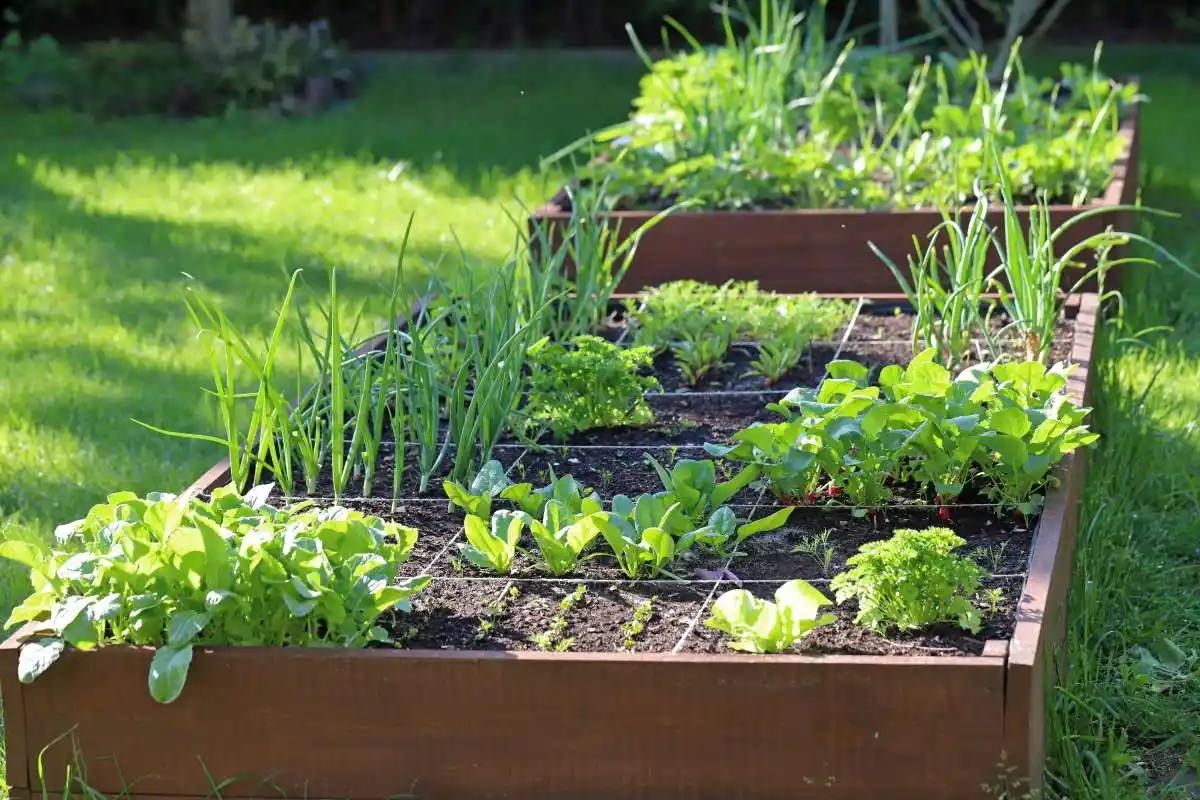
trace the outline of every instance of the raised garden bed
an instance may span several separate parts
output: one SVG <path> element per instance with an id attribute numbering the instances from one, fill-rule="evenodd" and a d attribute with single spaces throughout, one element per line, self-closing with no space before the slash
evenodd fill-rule
<path id="1" fill-rule="evenodd" d="M 430 587 L 413 599 L 413 613 L 386 620 L 402 649 L 198 648 L 183 694 L 170 705 L 158 705 L 146 691 L 151 649 L 114 646 L 91 652 L 71 651 L 30 685 L 16 680 L 18 649 L 32 633 L 26 628 L 0 646 L 0 690 L 4 700 L 9 781 L 18 800 L 61 785 L 71 749 L 62 743 L 46 752 L 41 772 L 38 753 L 64 733 L 73 731 L 94 789 L 115 795 L 133 781 L 132 797 L 210 797 L 212 780 L 263 774 L 287 796 L 377 798 L 412 790 L 420 797 L 593 797 L 774 796 L 963 798 L 981 796 L 984 786 L 1039 784 L 1044 755 L 1043 711 L 1048 668 L 1059 643 L 1085 457 L 1067 455 L 1031 533 L 1031 521 L 985 514 L 968 491 L 946 509 L 905 501 L 901 488 L 893 502 L 866 516 L 834 504 L 797 507 L 784 528 L 746 540 L 747 555 L 732 563 L 700 554 L 676 565 L 682 581 L 628 581 L 606 560 L 587 561 L 566 579 L 548 578 L 519 555 L 510 576 L 488 576 L 455 555 L 462 524 L 435 491 L 393 501 L 343 498 L 341 504 L 399 520 L 422 532 L 402 574 L 430 576 Z M 860 542 L 888 537 L 896 528 L 951 526 L 988 562 L 997 599 L 978 634 L 943 626 L 888 638 L 854 626 L 841 606 L 836 621 L 803 639 L 804 654 L 756 656 L 729 652 L 721 635 L 703 624 L 714 598 L 736 583 L 766 597 L 783 581 L 801 577 L 820 588 Z M 513 477 L 569 472 L 609 497 L 658 489 L 642 458 L 647 452 L 668 463 L 746 426 L 780 390 L 744 385 L 733 368 L 694 388 L 670 387 L 671 363 L 657 362 L 666 391 L 648 396 L 658 418 L 650 428 L 579 433 L 562 444 L 533 450 L 509 441 L 494 451 Z M 831 358 L 855 360 L 873 367 L 908 361 L 904 317 L 862 310 L 789 378 L 789 384 L 818 385 Z M 1074 297 L 1057 341 L 1079 369 L 1070 376 L 1070 399 L 1088 401 L 1097 297 Z M 829 530 L 839 551 L 827 565 L 792 551 L 795 544 Z M 563 616 L 568 652 L 542 652 L 530 640 Z M 771 496 L 745 491 L 729 500 L 751 517 L 776 510 Z M 224 797 L 272 797 L 275 789 L 250 779 L 221 789 Z M 228 463 L 215 466 L 191 488 L 204 493 L 229 481 Z M 651 597 L 651 613 L 639 633 L 622 629 Z"/>
<path id="2" fill-rule="evenodd" d="M 692 279 L 719 283 L 728 280 L 756 280 L 762 288 L 783 292 L 855 293 L 869 296 L 895 292 L 896 279 L 867 243 L 872 242 L 897 265 L 905 265 L 915 237 L 922 242 L 943 219 L 937 209 L 906 210 L 818 209 L 791 209 L 730 211 L 676 211 L 644 233 L 619 289 L 629 293 L 673 280 Z M 1119 127 L 1126 148 L 1113 167 L 1112 180 L 1102 197 L 1082 206 L 1050 205 L 1052 225 L 1055 229 L 1080 212 L 1137 202 L 1139 183 L 1138 108 L 1134 105 Z M 1136 230 L 1133 212 L 1117 211 L 1082 220 L 1062 235 L 1060 252 L 1101 232 L 1109 225 L 1124 231 Z M 551 245 L 558 245 L 572 215 L 553 201 L 539 208 L 530 220 L 531 231 L 543 231 Z M 654 217 L 657 211 L 621 210 L 607 215 L 622 241 Z M 1121 265 L 1108 272 L 1106 287 L 1120 286 Z M 1080 276 L 1075 270 L 1064 274 L 1064 289 L 1069 289 Z M 1001 228 L 1002 211 L 997 208 L 987 216 L 991 224 Z M 1027 232 L 1029 206 L 1019 208 Z M 1084 289 L 1096 291 L 1093 280 Z"/>

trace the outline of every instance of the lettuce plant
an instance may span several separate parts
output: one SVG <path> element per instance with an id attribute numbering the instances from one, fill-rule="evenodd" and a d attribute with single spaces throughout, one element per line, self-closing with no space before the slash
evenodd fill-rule
<path id="1" fill-rule="evenodd" d="M 830 613 L 820 613 L 820 607 L 830 604 L 830 600 L 810 584 L 801 580 L 790 580 L 776 590 L 774 601 L 762 600 L 743 588 L 726 592 L 716 599 L 706 626 L 723 632 L 732 637 L 729 648 L 754 653 L 777 653 L 791 648 L 796 642 L 816 628 L 835 623 L 835 616 Z"/>
<path id="2" fill-rule="evenodd" d="M 954 554 L 966 541 L 947 528 L 929 528 L 924 530 L 898 529 L 890 539 L 865 544 L 847 562 L 851 569 L 834 577 L 830 584 L 838 603 L 854 598 L 860 607 L 855 621 L 878 631 L 890 629 L 912 630 L 943 622 L 952 622 L 973 633 L 980 629 L 980 613 L 971 600 L 977 591 L 984 570 L 971 559 Z"/>
<path id="3" fill-rule="evenodd" d="M 18 540 L 0 544 L 0 556 L 27 565 L 35 592 L 13 612 L 6 626 L 37 621 L 43 636 L 23 647 L 19 663 L 21 681 L 30 683 L 51 666 L 68 645 L 81 649 L 120 644 L 156 647 L 148 678 L 150 694 L 162 704 L 176 700 L 185 685 L 194 646 L 359 646 L 391 640 L 376 620 L 388 610 L 409 611 L 410 598 L 428 583 L 427 577 L 393 582 L 400 564 L 407 560 L 418 535 L 417 530 L 339 507 L 316 509 L 306 502 L 279 509 L 264 502 L 272 487 L 266 484 L 239 496 L 233 487 L 215 489 L 210 500 L 156 493 L 141 497 L 131 492 L 114 493 L 80 520 L 59 527 L 47 548 Z"/>

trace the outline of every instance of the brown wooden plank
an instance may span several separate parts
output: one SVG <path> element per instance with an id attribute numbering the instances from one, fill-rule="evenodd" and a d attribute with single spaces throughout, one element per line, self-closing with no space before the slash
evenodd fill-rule
<path id="1" fill-rule="evenodd" d="M 93 786 L 107 793 L 119 788 L 110 755 L 144 794 L 205 795 L 199 756 L 216 778 L 270 773 L 288 796 L 380 798 L 415 787 L 420 797 L 562 797 L 568 786 L 570 797 L 793 797 L 809 783 L 830 798 L 959 798 L 975 796 L 982 783 L 994 782 L 1002 737 L 1004 662 L 1002 658 L 759 658 L 748 656 L 671 656 L 218 649 L 196 654 L 186 691 L 174 705 L 158 706 L 145 689 L 149 651 L 111 647 L 104 652 L 71 653 L 26 690 L 32 738 L 42 742 L 75 725 Z M 61 775 L 64 755 L 47 756 L 50 780 Z M 253 796 L 250 783 L 223 796 Z"/>
<path id="2" fill-rule="evenodd" d="M 1063 677 L 1065 664 L 1060 655 L 1065 636 L 1067 611 L 1066 596 L 1070 585 L 1079 520 L 1079 508 L 1085 477 L 1087 454 L 1083 449 L 1066 457 L 1057 471 L 1062 485 L 1047 492 L 1046 502 L 1030 555 L 1028 575 L 1018 609 L 1014 634 L 1010 644 L 1005 708 L 1006 748 L 1010 764 L 1021 778 L 1031 782 L 1020 789 L 1040 787 L 1045 761 L 1046 694 L 1049 686 Z M 1089 403 L 1093 390 L 1094 372 L 1091 368 L 1099 302 L 1093 293 L 1079 296 L 1072 360 L 1081 365 L 1069 379 L 1068 391 L 1076 402 Z"/>
<path id="3" fill-rule="evenodd" d="M 943 220 L 937 210 L 792 209 L 748 212 L 686 211 L 670 214 L 642 237 L 631 266 L 619 288 L 626 293 L 661 283 L 688 278 L 722 282 L 726 280 L 757 280 L 762 288 L 783 292 L 854 293 L 868 295 L 897 291 L 896 280 L 867 244 L 873 242 L 898 265 L 906 265 L 908 255 L 915 252 L 913 236 L 924 242 L 930 231 Z M 1084 210 L 1114 206 L 1137 191 L 1138 108 L 1134 106 L 1128 118 L 1122 121 L 1120 133 L 1125 140 L 1123 154 L 1114 164 L 1113 179 L 1102 198 L 1084 206 L 1051 205 L 1051 222 L 1057 226 Z M 1058 241 L 1064 249 L 1115 224 L 1129 229 L 1134 220 L 1129 212 L 1113 212 L 1076 223 Z M 549 203 L 535 212 L 529 226 L 544 225 L 551 243 L 561 241 L 561 227 L 570 216 Z M 626 236 L 655 214 L 643 211 L 622 211 L 608 216 Z M 1118 288 L 1121 282 L 1121 265 L 1106 276 L 1106 288 Z M 1002 212 L 994 209 L 988 217 L 993 226 L 1002 223 Z M 1080 273 L 1064 275 L 1064 289 L 1073 285 Z M 1028 229 L 1028 207 L 1020 207 L 1023 228 Z M 1090 280 L 1083 289 L 1093 291 L 1097 282 Z M 995 253 L 990 266 L 999 264 Z"/>
<path id="4" fill-rule="evenodd" d="M 15 635 L 0 643 L 0 712 L 2 716 L 5 747 L 5 779 L 14 791 L 14 800 L 19 792 L 30 787 L 27 741 L 26 720 L 22 685 L 18 679 L 18 661 L 21 638 Z"/>

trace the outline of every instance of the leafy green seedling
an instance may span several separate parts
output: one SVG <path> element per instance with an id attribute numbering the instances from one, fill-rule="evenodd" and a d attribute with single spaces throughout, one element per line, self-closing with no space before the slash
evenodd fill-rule
<path id="1" fill-rule="evenodd" d="M 526 514 L 526 521 L 547 569 L 552 575 L 561 576 L 575 569 L 583 552 L 601 533 L 599 521 L 604 515 L 598 499 L 590 497 L 585 499 L 577 512 L 561 500 L 553 499 L 547 501 L 540 521 Z"/>
<path id="2" fill-rule="evenodd" d="M 678 505 L 666 506 L 662 497 L 643 493 L 636 502 L 623 495 L 613 497 L 612 510 L 596 518 L 601 534 L 609 545 L 620 569 L 629 579 L 653 578 L 663 573 L 675 578 L 665 569 L 678 553 L 672 532 L 686 533 L 693 527 Z"/>
<path id="3" fill-rule="evenodd" d="M 455 505 L 463 509 L 467 514 L 482 518 L 490 518 L 492 501 L 512 485 L 502 464 L 496 460 L 491 460 L 484 465 L 476 475 L 467 490 L 453 481 L 447 480 L 443 482 L 443 489 L 448 499 Z"/>
<path id="4" fill-rule="evenodd" d="M 511 569 L 523 528 L 528 516 L 520 512 L 498 511 L 492 514 L 490 521 L 469 514 L 465 519 L 464 528 L 467 542 L 459 545 L 461 555 L 478 568 L 499 574 L 508 574 Z"/>
<path id="5" fill-rule="evenodd" d="M 836 618 L 830 613 L 819 613 L 821 607 L 830 604 L 830 600 L 806 581 L 792 579 L 776 589 L 774 602 L 760 599 L 745 589 L 730 590 L 721 595 L 715 602 L 706 626 L 723 632 L 733 637 L 728 647 L 753 653 L 776 653 L 789 649 L 799 640 L 817 627 L 833 624 Z"/>
<path id="6" fill-rule="evenodd" d="M 644 630 L 653 615 L 653 606 L 658 596 L 652 596 L 636 607 L 632 619 L 622 625 L 621 629 L 625 636 L 623 644 L 624 649 L 631 651 L 635 648 L 637 638 Z"/>
<path id="7" fill-rule="evenodd" d="M 726 506 L 721 506 L 710 515 L 706 525 L 679 536 L 676 545 L 677 551 L 686 551 L 694 543 L 727 559 L 743 554 L 736 548 L 751 535 L 776 530 L 786 524 L 794 508 L 789 506 L 777 510 L 769 515 L 748 521 L 739 521 L 731 509 Z"/>
<path id="8" fill-rule="evenodd" d="M 953 622 L 974 634 L 980 627 L 980 613 L 971 601 L 978 589 L 983 569 L 971 559 L 958 556 L 953 552 L 966 542 L 947 528 L 930 528 L 922 530 L 901 529 L 887 540 L 865 544 L 847 562 L 851 569 L 833 578 L 830 584 L 839 604 L 850 598 L 857 600 L 859 608 L 856 621 L 878 631 L 890 629 L 912 630 L 943 622 Z"/>
<path id="9" fill-rule="evenodd" d="M 710 460 L 685 459 L 674 462 L 669 472 L 653 455 L 646 454 L 645 461 L 652 466 L 657 473 L 672 503 L 678 503 L 685 514 L 695 522 L 700 522 L 715 509 L 722 506 L 757 477 L 757 471 L 751 466 L 743 467 L 732 479 L 717 483 L 715 464 Z"/>

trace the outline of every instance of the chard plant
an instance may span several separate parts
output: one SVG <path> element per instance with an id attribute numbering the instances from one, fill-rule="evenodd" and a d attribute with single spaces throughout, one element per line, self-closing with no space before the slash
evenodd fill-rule
<path id="1" fill-rule="evenodd" d="M 534 540 L 546 570 L 553 576 L 564 576 L 578 567 L 583 551 L 601 534 L 600 521 L 606 517 L 597 498 L 588 498 L 583 501 L 581 509 L 576 511 L 560 500 L 552 499 L 545 503 L 540 520 L 527 515 L 525 521 Z"/>
<path id="2" fill-rule="evenodd" d="M 19 680 L 31 683 L 53 665 L 67 646 L 87 650 L 115 644 L 156 647 L 148 675 L 149 694 L 160 703 L 172 703 L 183 691 L 195 646 L 322 646 L 359 647 L 391 640 L 379 621 L 386 612 L 410 610 L 410 598 L 428 584 L 428 578 L 394 581 L 400 564 L 407 560 L 418 535 L 417 530 L 339 507 L 315 509 L 308 502 L 280 508 L 265 503 L 273 485 L 267 483 L 239 496 L 232 485 L 214 490 L 210 500 L 156 493 L 140 497 L 131 492 L 117 492 L 91 509 L 85 518 L 59 527 L 49 545 L 20 541 L 0 542 L 0 556 L 28 566 L 34 593 L 12 612 L 6 627 L 28 622 L 39 623 L 41 637 L 23 646 L 19 659 Z"/>
<path id="3" fill-rule="evenodd" d="M 775 592 L 774 601 L 761 599 L 744 589 L 737 589 L 726 592 L 716 599 L 705 625 L 729 635 L 732 639 L 728 644 L 730 648 L 752 653 L 779 653 L 790 649 L 805 636 L 816 628 L 833 624 L 836 620 L 832 613 L 821 613 L 820 608 L 830 604 L 830 600 L 810 584 L 801 580 L 791 580 L 780 586 Z"/>
<path id="4" fill-rule="evenodd" d="M 443 489 L 450 502 L 464 510 L 467 514 L 482 518 L 490 518 L 493 500 L 498 497 L 505 498 L 505 492 L 514 495 L 513 489 L 514 485 L 508 477 L 505 469 L 499 461 L 489 460 L 477 473 L 468 488 L 449 480 L 443 481 Z"/>
<path id="5" fill-rule="evenodd" d="M 728 506 L 722 506 L 713 511 L 705 525 L 683 534 L 677 539 L 676 548 L 680 553 L 695 544 L 725 559 L 730 559 L 744 554 L 737 549 L 746 539 L 755 534 L 777 530 L 785 525 L 795 508 L 789 507 L 779 509 L 766 516 L 751 520 L 740 520 Z"/>
<path id="6" fill-rule="evenodd" d="M 898 529 L 890 539 L 865 544 L 847 562 L 851 569 L 834 577 L 830 585 L 839 604 L 853 598 L 858 604 L 857 622 L 878 631 L 919 629 L 941 622 L 952 622 L 973 633 L 979 632 L 981 621 L 979 610 L 972 602 L 984 573 L 973 560 L 953 553 L 966 542 L 947 528 L 930 528 L 924 530 Z"/>

